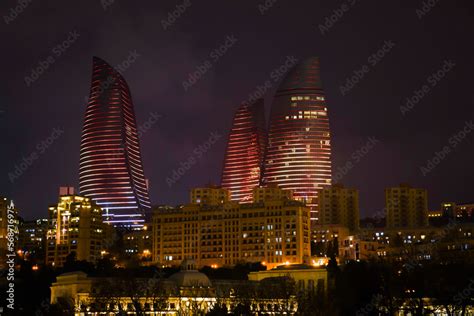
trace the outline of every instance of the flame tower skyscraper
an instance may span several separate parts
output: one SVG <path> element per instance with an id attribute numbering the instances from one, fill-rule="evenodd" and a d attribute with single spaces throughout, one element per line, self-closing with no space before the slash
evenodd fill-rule
<path id="1" fill-rule="evenodd" d="M 280 188 L 292 190 L 295 198 L 305 200 L 311 208 L 311 219 L 316 222 L 318 218 L 316 207 L 316 201 L 318 189 L 331 184 L 331 140 L 328 112 L 320 77 L 320 66 L 318 57 L 311 57 L 299 63 L 286 75 L 275 94 L 271 109 L 270 124 L 268 135 L 268 143 L 266 149 L 263 182 L 267 184 L 277 184 Z"/>
<path id="2" fill-rule="evenodd" d="M 261 180 L 261 170 L 263 162 L 266 139 L 265 129 L 264 106 L 264 100 L 260 99 L 251 105 L 245 104 L 241 105 L 235 113 L 231 130 L 229 134 L 222 175 L 221 186 L 230 190 L 232 200 L 242 202 L 252 202 L 252 189 L 259 185 Z"/>
<path id="3" fill-rule="evenodd" d="M 144 212 L 151 208 L 147 185 L 144 175 L 134 110 L 131 96 L 128 85 L 120 73 L 100 58 L 94 57 L 91 89 L 83 126 L 80 153 L 80 188 L 81 194 L 94 200 L 104 211 L 104 221 L 116 226 L 133 227 L 139 227 L 143 225 L 144 219 Z"/>

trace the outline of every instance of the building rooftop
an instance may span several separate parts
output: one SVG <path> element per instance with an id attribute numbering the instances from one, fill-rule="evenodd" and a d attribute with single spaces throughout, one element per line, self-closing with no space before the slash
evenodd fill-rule
<path id="1" fill-rule="evenodd" d="M 316 267 L 305 264 L 291 264 L 287 265 L 281 265 L 276 267 L 270 270 L 293 270 L 312 269 L 316 269 L 314 268 Z"/>
<path id="2" fill-rule="evenodd" d="M 180 287 L 211 287 L 212 284 L 209 278 L 205 274 L 200 272 L 196 270 L 182 270 L 170 276 L 168 280 L 175 282 L 176 285 Z"/>

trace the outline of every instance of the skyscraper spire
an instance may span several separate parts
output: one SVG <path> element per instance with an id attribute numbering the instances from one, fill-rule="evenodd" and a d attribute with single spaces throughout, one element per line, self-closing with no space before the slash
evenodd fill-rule
<path id="1" fill-rule="evenodd" d="M 151 207 L 143 169 L 136 122 L 132 100 L 128 85 L 120 73 L 100 58 L 94 56 L 91 88 L 82 133 L 80 155 L 80 188 L 81 194 L 91 198 L 104 210 L 105 216 L 104 220 L 117 226 L 138 227 L 143 224 L 143 213 Z"/>
<path id="2" fill-rule="evenodd" d="M 311 219 L 315 222 L 318 218 L 316 207 L 317 190 L 331 184 L 331 152 L 329 120 L 325 97 L 321 84 L 319 59 L 314 56 L 301 62 L 290 71 L 280 85 L 274 97 L 271 110 L 270 125 L 268 135 L 268 142 L 265 156 L 263 181 L 268 184 L 277 184 L 280 188 L 293 190 L 295 198 L 305 200 L 311 208 Z"/>

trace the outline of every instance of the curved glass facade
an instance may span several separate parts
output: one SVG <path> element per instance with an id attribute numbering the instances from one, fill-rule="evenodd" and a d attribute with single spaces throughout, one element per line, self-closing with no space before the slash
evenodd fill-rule
<path id="1" fill-rule="evenodd" d="M 263 100 L 259 100 L 250 106 L 245 104 L 240 106 L 234 116 L 231 130 L 229 134 L 222 175 L 221 186 L 229 190 L 233 201 L 248 202 L 252 202 L 252 190 L 260 184 L 261 171 L 263 160 L 265 144 L 265 130 L 264 107 Z"/>
<path id="2" fill-rule="evenodd" d="M 151 208 L 147 185 L 145 180 L 137 131 L 137 126 L 131 96 L 128 85 L 120 73 L 100 58 L 94 57 L 91 89 L 83 126 L 80 153 L 80 188 L 81 194 L 94 200 L 104 211 L 104 221 L 116 226 L 139 227 L 143 225 L 145 211 Z"/>
<path id="3" fill-rule="evenodd" d="M 280 188 L 292 190 L 296 199 L 304 200 L 311 208 L 311 220 L 317 221 L 316 199 L 318 190 L 331 184 L 331 151 L 329 119 L 324 92 L 321 84 L 319 59 L 315 56 L 300 63 L 288 73 L 279 87 L 274 98 L 271 109 L 270 123 L 265 158 L 265 166 L 262 181 L 266 184 L 277 184 Z"/>

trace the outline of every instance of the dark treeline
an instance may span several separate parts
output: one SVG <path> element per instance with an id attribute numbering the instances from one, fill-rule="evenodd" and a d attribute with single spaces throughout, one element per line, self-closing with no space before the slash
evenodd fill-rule
<path id="1" fill-rule="evenodd" d="M 449 315 L 467 315 L 466 308 L 474 304 L 474 265 L 467 263 L 440 264 L 431 262 L 425 262 L 414 265 L 407 265 L 377 261 L 367 262 L 359 262 L 351 261 L 339 267 L 332 262 L 328 267 L 328 292 L 322 293 L 317 291 L 309 292 L 299 292 L 294 281 L 288 278 L 277 278 L 255 287 L 236 288 L 234 295 L 239 302 L 235 310 L 231 311 L 233 315 L 248 315 L 252 298 L 278 298 L 287 299 L 289 304 L 298 303 L 298 315 L 394 315 L 401 310 L 416 315 L 435 315 L 441 308 Z M 44 267 L 34 272 L 28 262 L 21 262 L 20 267 L 16 274 L 15 289 L 15 312 L 11 315 L 68 315 L 72 314 L 71 307 L 49 305 L 50 292 L 49 288 L 57 275 L 67 272 L 80 270 L 91 276 L 112 276 L 122 278 L 146 278 L 158 275 L 162 278 L 166 278 L 178 270 L 173 268 L 139 267 L 115 268 L 113 263 L 108 259 L 102 259 L 95 265 L 85 262 L 75 261 L 72 255 L 62 269 L 53 269 Z M 200 271 L 205 273 L 212 279 L 246 280 L 247 273 L 263 269 L 259 264 L 238 265 L 232 269 L 224 268 L 218 269 L 204 268 Z M 222 315 L 226 309 L 222 304 L 217 304 L 208 315 Z M 6 283 L 1 285 L 1 300 L 5 299 Z M 4 314 L 8 315 L 9 310 L 4 310 Z"/>

